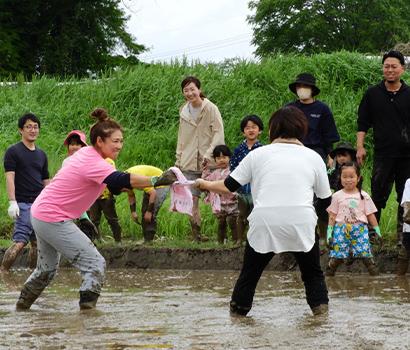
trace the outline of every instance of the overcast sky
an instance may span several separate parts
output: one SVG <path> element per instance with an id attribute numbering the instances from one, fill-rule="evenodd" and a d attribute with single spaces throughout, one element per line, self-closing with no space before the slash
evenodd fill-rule
<path id="1" fill-rule="evenodd" d="M 161 61 L 169 61 L 173 58 L 181 59 L 185 55 L 189 60 L 198 58 L 203 62 L 211 61 L 216 62 L 222 61 L 226 58 L 238 58 L 254 59 L 253 51 L 255 51 L 255 47 L 251 46 L 252 32 L 251 26 L 247 24 L 246 17 L 252 13 L 248 8 L 248 0 L 122 0 L 124 5 L 133 11 L 125 10 L 126 14 L 131 16 L 128 26 L 128 31 L 137 39 L 137 43 L 150 47 L 150 51 L 140 55 L 139 59 L 144 62 Z"/>

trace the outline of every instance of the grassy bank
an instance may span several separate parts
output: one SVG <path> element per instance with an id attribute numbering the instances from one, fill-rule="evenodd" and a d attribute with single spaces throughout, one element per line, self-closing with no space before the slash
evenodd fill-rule
<path id="1" fill-rule="evenodd" d="M 382 79 L 381 62 L 355 53 L 340 52 L 332 54 L 320 54 L 309 57 L 301 56 L 276 56 L 261 63 L 242 61 L 233 61 L 222 64 L 201 64 L 197 62 L 173 62 L 169 64 L 143 65 L 125 70 L 109 71 L 99 74 L 98 80 L 80 81 L 73 78 L 62 81 L 48 78 L 34 78 L 30 84 L 25 84 L 22 78 L 17 85 L 4 85 L 0 87 L 0 114 L 1 126 L 0 154 L 2 159 L 8 146 L 21 140 L 16 126 L 18 117 L 27 111 L 35 114 L 41 119 L 41 129 L 37 144 L 47 152 L 49 158 L 51 177 L 58 171 L 67 151 L 61 144 L 70 130 L 81 129 L 87 134 L 92 121 L 88 116 L 95 107 L 105 108 L 111 117 L 119 121 L 124 126 L 124 146 L 116 163 L 118 170 L 124 170 L 136 164 L 149 164 L 165 169 L 174 165 L 179 118 L 178 110 L 185 100 L 181 92 L 180 83 L 187 75 L 196 75 L 201 79 L 203 92 L 219 107 L 224 121 L 226 144 L 232 149 L 243 140 L 239 125 L 241 118 L 249 114 L 258 114 L 266 125 L 273 112 L 295 98 L 288 88 L 288 84 L 294 81 L 298 73 L 309 72 L 315 75 L 321 92 L 317 99 L 328 103 L 333 112 L 342 140 L 356 143 L 356 127 L 357 107 L 366 89 Z M 179 242 L 184 240 L 189 230 L 188 216 L 177 213 L 168 213 L 169 198 L 160 211 L 158 233 L 166 241 Z M 117 197 L 118 212 L 125 237 L 131 240 L 142 238 L 141 228 L 131 220 L 126 194 Z M 8 200 L 5 183 L 4 170 L 0 174 L 0 239 L 8 239 L 14 223 L 7 215 Z M 393 194 L 382 217 L 381 227 L 383 234 L 390 240 L 395 229 L 396 202 Z M 216 239 L 216 220 L 208 205 L 201 204 L 204 234 Z M 372 151 L 371 136 L 366 141 L 368 160 L 363 172 L 365 180 L 364 189 L 369 192 Z M 263 144 L 268 142 L 268 133 L 265 129 L 260 138 Z M 110 233 L 109 229 L 103 219 L 103 232 Z M 141 191 L 137 191 L 137 201 L 141 198 Z M 407 72 L 403 79 L 410 80 Z"/>

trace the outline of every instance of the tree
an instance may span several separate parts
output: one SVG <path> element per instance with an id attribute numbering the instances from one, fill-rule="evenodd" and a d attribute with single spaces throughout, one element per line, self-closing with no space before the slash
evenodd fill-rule
<path id="1" fill-rule="evenodd" d="M 249 2 L 249 8 L 256 11 L 254 15 L 248 17 L 248 21 L 253 27 L 254 33 L 252 43 L 257 46 L 256 55 L 262 57 L 275 52 L 281 52 L 286 53 L 299 52 L 308 54 L 322 52 L 331 52 L 344 49 L 348 51 L 376 54 L 389 49 L 399 42 L 408 42 L 410 35 L 410 1 L 406 0 L 261 0 Z"/>
<path id="2" fill-rule="evenodd" d="M 108 66 L 115 66 L 135 61 L 126 59 L 118 55 L 118 50 L 122 50 L 125 54 L 134 57 L 147 49 L 143 46 L 136 43 L 134 37 L 126 32 L 125 25 L 128 18 L 119 6 L 119 0 L 103 0 L 99 1 L 89 0 L 22 0 L 18 1 L 10 0 L 0 0 L 0 6 L 3 10 L 0 14 L 0 75 L 4 76 L 22 73 L 26 75 L 43 74 L 60 76 L 69 75 L 85 76 L 90 71 L 100 70 Z"/>

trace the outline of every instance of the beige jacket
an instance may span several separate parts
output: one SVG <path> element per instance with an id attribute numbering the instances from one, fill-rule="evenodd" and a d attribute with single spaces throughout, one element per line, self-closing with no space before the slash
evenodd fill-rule
<path id="1" fill-rule="evenodd" d="M 196 123 L 191 115 L 188 107 L 190 102 L 185 103 L 180 109 L 180 121 L 176 154 L 176 161 L 175 165 L 183 171 L 194 172 L 202 172 L 202 162 L 205 157 L 211 161 L 209 168 L 214 169 L 217 167 L 212 155 L 213 150 L 217 145 L 224 144 L 224 131 L 222 119 L 218 108 L 211 102 L 207 99 L 204 99 Z"/>

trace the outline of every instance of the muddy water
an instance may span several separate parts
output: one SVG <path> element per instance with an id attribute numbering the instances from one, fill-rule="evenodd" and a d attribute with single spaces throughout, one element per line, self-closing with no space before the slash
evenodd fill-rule
<path id="1" fill-rule="evenodd" d="M 303 285 L 298 272 L 265 272 L 258 286 L 253 308 L 247 317 L 234 317 L 229 314 L 228 305 L 232 288 L 238 275 L 238 271 L 137 270 L 108 270 L 106 282 L 96 310 L 80 312 L 78 306 L 78 288 L 82 278 L 75 269 L 61 269 L 55 281 L 28 311 L 16 311 L 14 306 L 21 287 L 31 271 L 24 269 L 16 269 L 0 280 L 0 349 L 145 349 L 369 349 L 410 349 L 410 313 L 409 284 L 410 278 L 388 275 L 372 278 L 364 274 L 340 274 L 335 278 L 327 279 L 330 295 L 330 312 L 328 316 L 313 317 L 305 301 Z"/>

